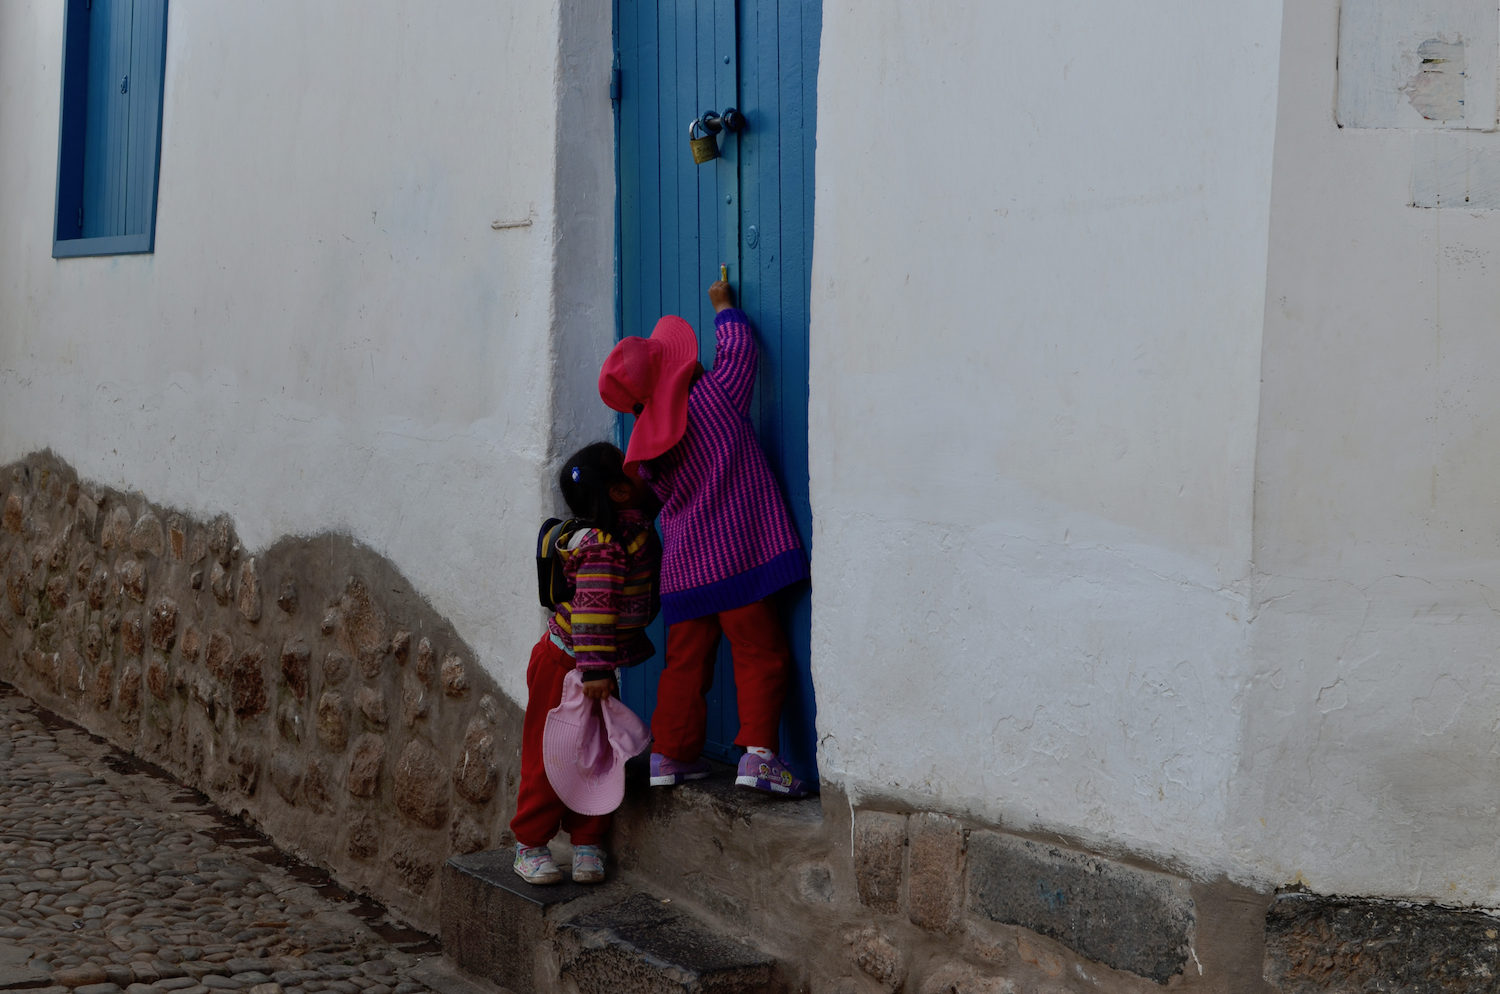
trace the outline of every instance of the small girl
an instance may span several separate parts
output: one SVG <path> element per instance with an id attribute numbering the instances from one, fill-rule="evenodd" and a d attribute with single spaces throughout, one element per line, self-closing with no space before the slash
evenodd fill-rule
<path id="1" fill-rule="evenodd" d="M 713 370 L 705 372 L 697 360 L 697 339 L 681 317 L 662 317 L 649 339 L 629 336 L 618 343 L 604 364 L 599 383 L 601 397 L 610 408 L 637 416 L 623 465 L 627 476 L 644 478 L 662 504 L 660 517 L 664 546 L 660 601 L 668 629 L 665 663 L 652 722 L 651 785 L 663 787 L 709 776 L 710 766 L 700 756 L 706 741 L 706 694 L 712 685 L 716 651 L 721 635 L 731 642 L 740 724 L 735 744 L 747 749 L 737 768 L 736 784 L 784 796 L 801 797 L 811 792 L 777 754 L 780 718 L 794 661 L 771 594 L 809 576 L 807 558 L 748 416 L 755 380 L 757 352 L 748 317 L 734 306 L 728 282 L 718 281 L 708 289 L 716 314 L 717 347 Z"/>
<path id="2" fill-rule="evenodd" d="M 624 474 L 622 452 L 613 445 L 602 441 L 585 447 L 565 462 L 560 475 L 560 488 L 569 508 L 586 526 L 559 541 L 564 573 L 574 594 L 571 601 L 558 605 L 545 634 L 533 650 L 527 672 L 528 697 L 523 726 L 521 773 L 516 814 L 510 824 L 517 841 L 514 871 L 530 884 L 554 884 L 563 877 L 546 844 L 561 830 L 568 832 L 573 848 L 572 880 L 581 883 L 598 883 L 604 879 L 604 853 L 600 847 L 613 816 L 585 816 L 567 808 L 549 783 L 543 759 L 543 736 L 548 714 L 562 699 L 564 677 L 576 667 L 580 671 L 584 695 L 598 701 L 616 692 L 615 667 L 636 665 L 656 652 L 643 630 L 654 615 L 653 595 L 661 558 L 660 542 L 643 508 L 652 497 L 643 483 Z"/>

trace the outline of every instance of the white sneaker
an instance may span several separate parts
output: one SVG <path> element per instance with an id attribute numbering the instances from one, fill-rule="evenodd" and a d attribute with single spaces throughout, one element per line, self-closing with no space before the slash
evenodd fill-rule
<path id="1" fill-rule="evenodd" d="M 604 868 L 605 854 L 598 845 L 580 845 L 573 848 L 572 878 L 574 882 L 584 884 L 602 883 L 605 877 Z"/>
<path id="2" fill-rule="evenodd" d="M 545 846 L 537 847 L 530 847 L 517 844 L 513 868 L 518 875 L 529 884 L 538 885 L 547 885 L 559 883 L 563 879 L 561 871 L 555 862 L 549 848 Z"/>

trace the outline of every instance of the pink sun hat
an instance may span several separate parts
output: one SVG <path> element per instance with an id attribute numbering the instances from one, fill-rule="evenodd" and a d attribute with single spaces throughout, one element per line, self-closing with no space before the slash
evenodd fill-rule
<path id="1" fill-rule="evenodd" d="M 633 336 L 620 340 L 603 364 L 598 385 L 602 401 L 613 410 L 637 415 L 623 463 L 625 472 L 634 477 L 639 463 L 660 456 L 678 443 L 686 429 L 688 395 L 697 370 L 698 344 L 694 331 L 683 318 L 671 315 L 660 318 L 649 339 Z"/>
<path id="2" fill-rule="evenodd" d="M 613 695 L 596 702 L 583 695 L 581 675 L 575 668 L 565 676 L 560 704 L 548 713 L 543 734 L 544 765 L 547 777 L 558 797 L 574 812 L 590 816 L 609 814 L 619 807 L 625 792 L 624 762 L 643 751 L 650 742 L 650 733 L 642 721 Z"/>

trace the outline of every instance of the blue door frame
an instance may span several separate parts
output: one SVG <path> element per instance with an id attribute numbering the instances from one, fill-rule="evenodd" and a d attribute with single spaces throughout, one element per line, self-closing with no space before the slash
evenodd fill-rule
<path id="1" fill-rule="evenodd" d="M 741 306 L 750 317 L 761 351 L 751 417 L 804 544 L 811 554 L 812 527 L 807 462 L 808 320 L 811 277 L 816 76 L 821 29 L 821 0 L 615 0 L 617 172 L 617 336 L 649 335 L 660 315 L 677 313 L 694 325 L 704 366 L 711 366 L 715 349 L 713 315 L 705 291 L 726 264 Z M 810 588 L 804 581 L 776 596 L 796 663 L 782 723 L 782 751 L 800 776 L 816 781 L 815 703 L 810 672 Z M 709 708 L 709 756 L 732 762 L 738 719 L 728 643 L 721 645 Z M 687 125 L 704 111 L 738 107 L 748 119 L 745 132 L 720 137 L 721 158 L 698 166 L 689 153 Z M 647 719 L 655 706 L 666 635 L 659 622 L 650 633 L 659 655 L 622 678 L 622 699 Z M 621 417 L 620 434 L 628 438 L 630 418 Z"/>

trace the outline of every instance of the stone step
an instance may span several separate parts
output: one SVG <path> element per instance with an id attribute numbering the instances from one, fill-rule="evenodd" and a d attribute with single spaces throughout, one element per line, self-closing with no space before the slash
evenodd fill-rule
<path id="1" fill-rule="evenodd" d="M 776 991 L 774 958 L 742 944 L 670 902 L 645 893 L 631 881 L 616 878 L 596 887 L 566 883 L 545 887 L 529 886 L 512 871 L 513 849 L 454 856 L 443 867 L 441 936 L 445 953 L 461 970 L 516 994 L 548 994 L 568 990 L 584 994 L 762 994 Z"/>
<path id="2" fill-rule="evenodd" d="M 806 936 L 787 909 L 799 906 L 822 911 L 833 896 L 828 847 L 844 842 L 826 832 L 820 798 L 790 799 L 735 786 L 735 768 L 713 762 L 711 777 L 667 789 L 650 787 L 646 763 L 632 760 L 627 766 L 627 797 L 615 816 L 610 845 L 623 871 L 651 883 L 653 890 L 690 906 L 727 931 L 760 936 L 759 942 L 771 950 L 801 950 Z"/>

